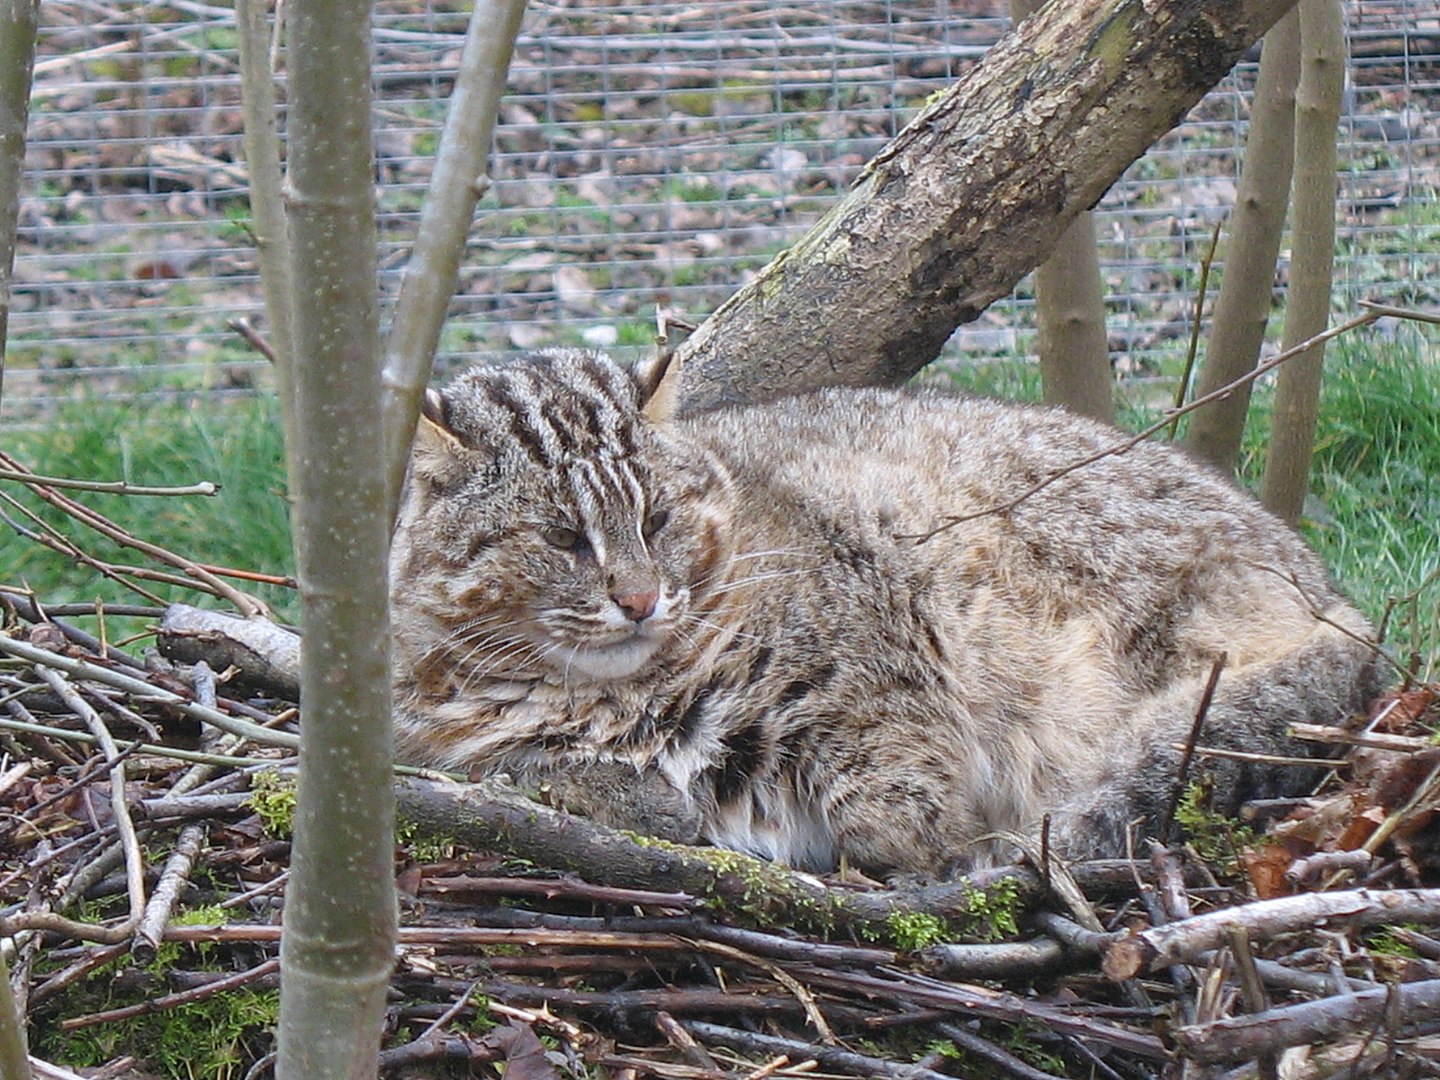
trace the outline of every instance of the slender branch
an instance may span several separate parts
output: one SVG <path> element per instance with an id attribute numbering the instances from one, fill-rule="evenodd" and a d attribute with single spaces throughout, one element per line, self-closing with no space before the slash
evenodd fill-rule
<path id="1" fill-rule="evenodd" d="M 476 202 L 488 184 L 486 169 L 499 105 L 525 4 L 523 0 L 475 0 L 414 246 L 404 273 L 386 345 L 382 372 L 384 456 L 388 505 L 393 519 L 409 455 L 413 432 L 448 306 L 454 293 Z"/>
<path id="2" fill-rule="evenodd" d="M 1170 836 L 1176 811 L 1184 794 L 1193 757 L 1221 675 L 1228 659 L 1227 653 L 1222 652 L 1214 661 L 1195 714 L 1177 770 L 1174 788 L 1156 832 L 1162 844 L 1170 844 Z"/>
<path id="3" fill-rule="evenodd" d="M 0 469 L 0 480 L 43 485 L 51 487 L 121 495 L 142 496 L 188 496 L 197 495 L 212 496 L 219 493 L 220 485 L 205 480 L 189 486 L 171 487 L 157 487 L 133 484 L 127 481 L 90 481 L 43 476 L 23 471 L 8 469 Z"/>
<path id="4" fill-rule="evenodd" d="M 3 400 L 3 380 L 13 276 L 13 264 L 21 197 L 21 183 L 25 154 L 26 132 L 38 20 L 38 0 L 0 0 L 0 400 Z M 22 1056 L 15 1076 L 27 1075 Z"/>
<path id="5" fill-rule="evenodd" d="M 245 615 L 265 614 L 266 609 L 264 604 L 203 569 L 193 561 L 136 536 L 97 512 L 61 494 L 53 488 L 40 483 L 28 483 L 34 493 L 72 518 L 121 545 L 135 549 L 159 561 L 178 568 L 188 575 L 204 583 L 233 604 Z M 0 463 L 15 471 L 30 472 L 11 456 L 0 450 Z"/>
<path id="6" fill-rule="evenodd" d="M 294 442 L 290 387 L 293 360 L 291 252 L 282 194 L 281 154 L 276 106 L 275 77 L 270 53 L 265 0 L 236 0 L 235 8 L 244 118 L 244 150 L 249 178 L 249 198 L 257 258 L 269 324 L 269 342 L 264 341 L 243 319 L 230 324 L 274 363 L 287 446 Z"/>
<path id="7" fill-rule="evenodd" d="M 1184 405 L 1192 384 L 1192 379 L 1197 356 L 1205 303 L 1211 274 L 1224 220 L 1217 222 L 1213 229 L 1208 247 L 1200 263 L 1200 273 L 1185 360 L 1178 382 L 1174 406 L 1176 413 L 1172 420 L 1166 437 L 1173 441 L 1178 431 L 1179 417 L 1178 412 Z"/>

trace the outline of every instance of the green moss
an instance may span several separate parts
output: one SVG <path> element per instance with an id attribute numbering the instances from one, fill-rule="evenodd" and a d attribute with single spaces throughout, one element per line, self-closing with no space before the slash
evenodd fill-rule
<path id="1" fill-rule="evenodd" d="M 1021 890 L 1018 882 L 1012 879 L 998 881 L 987 889 L 967 888 L 964 894 L 968 914 L 964 924 L 964 932 L 985 941 L 994 941 L 1019 934 L 1018 915 L 1021 909 Z"/>
<path id="2" fill-rule="evenodd" d="M 277 839 L 286 839 L 292 836 L 296 803 L 296 786 L 293 778 L 283 775 L 276 770 L 261 770 L 251 777 L 251 791 L 248 804 L 259 817 L 267 834 Z"/>
<path id="3" fill-rule="evenodd" d="M 143 1071 L 178 1080 L 239 1080 L 248 1064 L 267 1052 L 278 1016 L 278 992 L 243 988 L 198 999 L 178 1007 L 72 1030 L 60 1029 L 60 1019 L 134 1005 L 167 993 L 165 974 L 186 964 L 187 945 L 162 943 L 154 960 L 140 968 L 128 953 L 101 967 L 48 1003 L 36 1016 L 32 1028 L 37 1055 L 76 1068 L 98 1067 L 123 1054 L 136 1057 Z M 224 921 L 213 909 L 198 909 L 176 917 L 175 923 Z M 201 962 L 189 966 L 224 971 L 222 965 L 203 961 L 208 949 L 200 949 Z M 125 979 L 116 979 L 122 972 L 132 972 Z"/>
<path id="4" fill-rule="evenodd" d="M 1254 844 L 1257 839 L 1253 829 L 1238 823 L 1211 809 L 1212 784 L 1209 777 L 1203 777 L 1189 784 L 1177 802 L 1174 821 L 1185 831 L 1188 842 L 1212 868 L 1228 873 L 1235 869 L 1238 852 L 1242 847 Z"/>
<path id="5" fill-rule="evenodd" d="M 891 939 L 899 949 L 914 952 L 949 940 L 954 936 L 946 921 L 938 916 L 929 913 L 908 911 L 891 912 L 887 919 Z"/>

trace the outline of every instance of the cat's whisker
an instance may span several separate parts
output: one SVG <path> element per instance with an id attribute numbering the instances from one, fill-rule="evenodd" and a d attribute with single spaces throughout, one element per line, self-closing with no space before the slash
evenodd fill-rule
<path id="1" fill-rule="evenodd" d="M 760 573 L 726 581 L 722 584 L 708 590 L 710 595 L 718 596 L 737 589 L 759 583 L 815 573 L 821 568 L 813 567 Z"/>
<path id="2" fill-rule="evenodd" d="M 761 643 L 765 640 L 762 635 L 743 631 L 733 626 L 727 626 L 693 613 L 687 615 L 683 621 L 687 625 L 693 623 L 713 630 L 722 634 L 729 634 L 737 640 L 746 640 L 757 643 Z M 695 640 L 691 637 L 689 641 L 693 645 Z M 677 632 L 681 631 L 681 627 L 677 627 Z"/>

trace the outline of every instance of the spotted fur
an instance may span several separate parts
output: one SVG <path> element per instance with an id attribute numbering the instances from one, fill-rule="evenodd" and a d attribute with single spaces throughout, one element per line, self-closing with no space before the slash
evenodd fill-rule
<path id="1" fill-rule="evenodd" d="M 399 749 L 407 761 L 559 784 L 571 803 L 614 824 L 732 847 L 809 869 L 828 869 L 840 859 L 876 872 L 929 872 L 986 862 L 1005 853 L 994 832 L 1032 832 L 1048 812 L 1057 846 L 1072 854 L 1120 853 L 1132 823 L 1151 825 L 1173 786 L 1178 754 L 1215 656 L 1229 657 L 1201 742 L 1235 750 L 1304 753 L 1284 735 L 1292 721 L 1339 722 L 1380 687 L 1366 621 L 1341 598 L 1306 545 L 1231 484 L 1169 448 L 1146 443 L 1078 470 L 1007 512 L 982 515 L 918 541 L 947 518 L 1001 506 L 1045 476 L 1116 441 L 1114 431 L 1068 414 L 928 391 L 836 390 L 676 419 L 659 372 L 633 376 L 599 354 L 559 349 L 466 373 L 426 404 L 392 556 Z M 1226 800 L 1295 790 L 1304 770 L 1221 761 L 1215 782 Z"/>

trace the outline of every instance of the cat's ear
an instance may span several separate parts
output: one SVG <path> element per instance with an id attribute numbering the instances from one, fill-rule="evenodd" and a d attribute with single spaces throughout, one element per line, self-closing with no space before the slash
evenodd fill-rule
<path id="1" fill-rule="evenodd" d="M 413 477 L 438 485 L 451 483 L 466 470 L 464 446 L 447 422 L 444 398 L 438 390 L 427 388 L 424 395 L 413 444 L 411 469 Z"/>
<path id="2" fill-rule="evenodd" d="M 640 392 L 641 414 L 652 423 L 662 424 L 672 419 L 678 407 L 680 394 L 681 364 L 675 353 L 665 353 L 637 368 L 636 377 Z"/>

